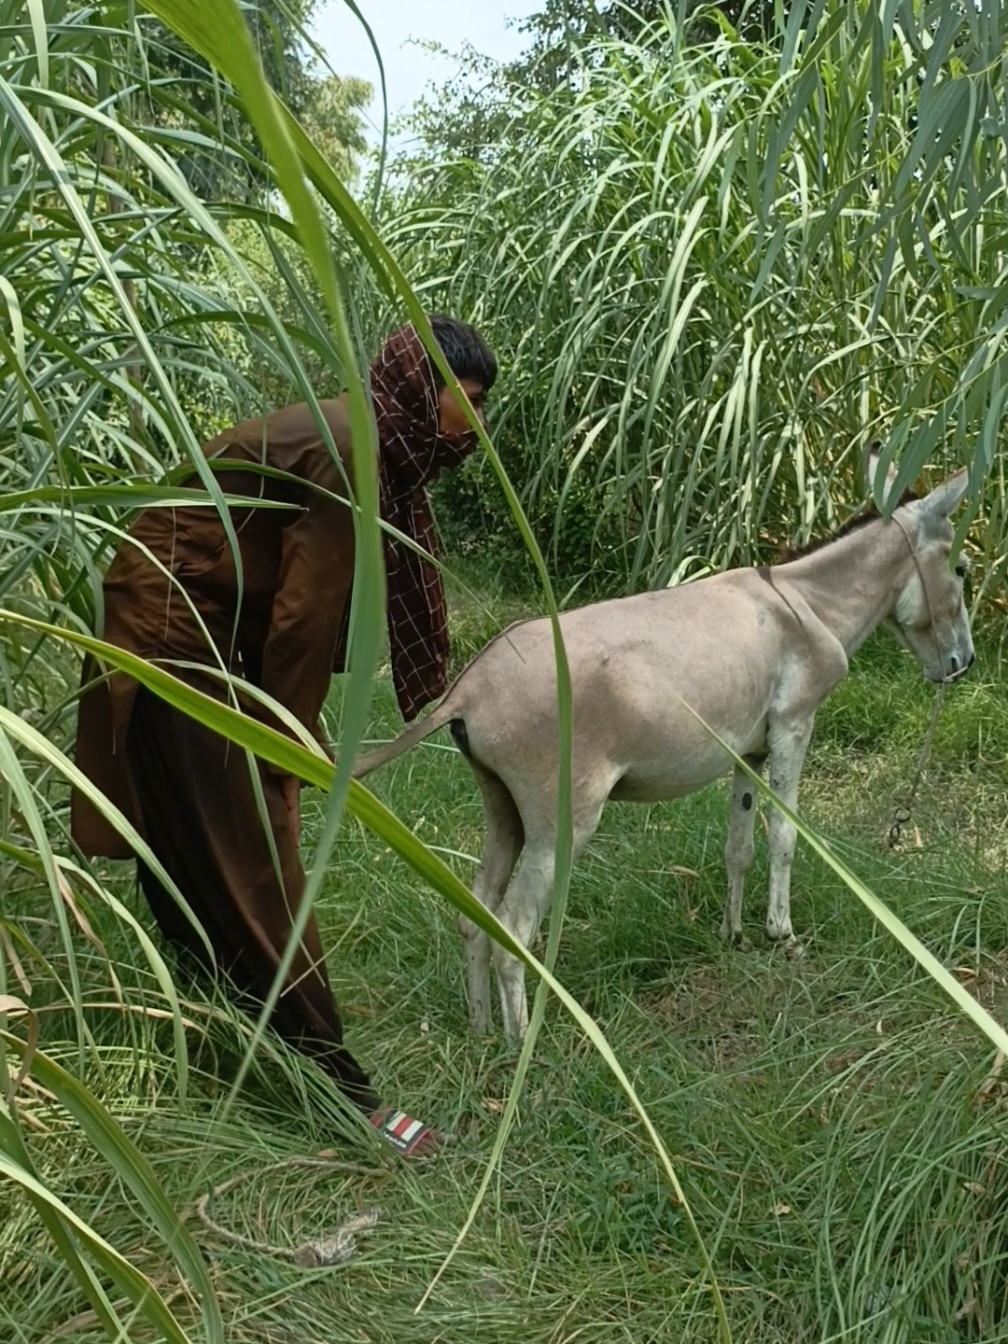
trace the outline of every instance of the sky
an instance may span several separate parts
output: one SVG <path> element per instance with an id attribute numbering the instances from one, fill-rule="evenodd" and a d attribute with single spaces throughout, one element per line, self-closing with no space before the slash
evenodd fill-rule
<path id="1" fill-rule="evenodd" d="M 507 20 L 526 16 L 541 8 L 541 0 L 358 0 L 358 7 L 371 26 L 385 66 L 390 120 L 420 98 L 429 83 L 441 81 L 453 75 L 457 64 L 409 41 L 435 42 L 456 54 L 466 42 L 499 61 L 518 56 L 525 45 L 525 38 Z M 369 143 L 380 140 L 381 106 L 378 68 L 364 29 L 344 0 L 323 0 L 311 25 L 312 35 L 325 52 L 336 74 L 361 76 L 371 82 L 377 92 L 366 118 Z"/>

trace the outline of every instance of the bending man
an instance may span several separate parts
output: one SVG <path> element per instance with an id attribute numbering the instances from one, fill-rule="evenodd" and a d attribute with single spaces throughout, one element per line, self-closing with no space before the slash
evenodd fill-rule
<path id="1" fill-rule="evenodd" d="M 316 735 L 331 673 L 343 669 L 354 561 L 354 533 L 350 509 L 338 500 L 352 476 L 346 394 L 320 404 L 344 469 L 335 462 L 307 404 L 296 405 L 228 430 L 205 447 L 206 456 L 236 463 L 217 477 L 225 494 L 260 495 L 294 504 L 299 510 L 232 509 L 242 564 L 242 588 L 224 526 L 212 507 L 151 508 L 139 514 L 104 578 L 105 640 L 146 658 L 224 668 L 267 692 Z M 116 671 L 104 679 L 92 659 L 84 665 L 76 754 L 79 767 L 132 821 L 191 906 L 208 936 L 218 963 L 240 993 L 261 1004 L 277 971 L 306 882 L 299 856 L 299 780 L 260 763 L 255 781 L 244 752 Z M 380 507 L 384 520 L 429 552 L 435 540 L 424 487 L 443 469 L 458 466 L 477 444 L 461 409 L 410 326 L 393 333 L 369 371 L 378 434 Z M 410 1155 L 430 1151 L 438 1135 L 400 1111 L 382 1105 L 362 1067 L 347 1050 L 313 915 L 271 1021 L 277 1032 L 318 1062 L 399 1150 Z M 392 672 L 401 712 L 408 721 L 445 690 L 449 651 L 444 593 L 437 568 L 384 533 Z M 449 318 L 434 318 L 434 335 L 477 414 L 496 377 L 496 359 L 478 332 Z M 138 861 L 139 880 L 161 930 L 169 939 L 205 961 L 204 947 L 178 905 L 146 865 Z M 72 799 L 72 836 L 85 854 L 129 858 L 132 849 L 81 793 Z M 173 668 L 186 682 L 221 699 L 223 679 L 191 669 Z M 241 463 L 260 463 L 286 473 L 286 479 L 241 470 Z M 255 782 L 262 788 L 271 836 L 261 822 Z"/>

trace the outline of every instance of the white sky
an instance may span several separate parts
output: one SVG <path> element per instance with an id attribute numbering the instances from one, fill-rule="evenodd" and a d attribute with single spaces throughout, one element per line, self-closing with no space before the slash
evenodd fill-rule
<path id="1" fill-rule="evenodd" d="M 467 42 L 484 54 L 503 61 L 519 55 L 527 41 L 507 20 L 525 17 L 541 8 L 540 0 L 358 0 L 358 7 L 371 26 L 384 62 L 390 121 L 419 98 L 431 82 L 440 82 L 454 73 L 456 62 L 423 49 L 409 41 L 436 42 L 454 54 Z M 367 112 L 368 138 L 373 144 L 380 138 L 381 106 L 378 67 L 362 25 L 343 0 L 323 0 L 310 29 L 337 74 L 365 77 L 376 89 L 376 96 Z"/>

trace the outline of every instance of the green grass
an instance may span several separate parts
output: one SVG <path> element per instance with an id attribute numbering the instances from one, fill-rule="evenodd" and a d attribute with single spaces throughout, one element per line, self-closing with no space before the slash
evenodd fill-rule
<path id="1" fill-rule="evenodd" d="M 762 939 L 766 870 L 763 846 L 750 879 L 745 921 L 755 950 L 729 953 L 719 942 L 727 790 L 722 785 L 672 806 L 612 806 L 575 873 L 558 974 L 601 1024 L 670 1148 L 714 1260 L 736 1341 L 929 1341 L 1008 1340 L 1003 1102 L 999 1092 L 978 1099 L 992 1052 L 829 871 L 800 848 L 795 868 L 795 925 L 808 943 L 805 960 L 792 964 Z M 613 1078 L 567 1017 L 551 1005 L 505 1161 L 470 1236 L 419 1316 L 414 1309 L 455 1238 L 487 1158 L 516 1057 L 503 1042 L 469 1037 L 455 917 L 372 836 L 351 822 L 340 837 L 319 912 L 349 1039 L 389 1096 L 457 1134 L 457 1145 L 431 1168 L 412 1169 L 349 1139 L 339 1108 L 310 1068 L 277 1051 L 225 1119 L 221 1114 L 240 1039 L 222 1009 L 207 1044 L 193 1030 L 195 1088 L 183 1106 L 174 1091 L 168 1025 L 108 1006 L 87 1012 L 104 1072 L 88 1080 L 149 1158 L 178 1208 L 239 1170 L 249 1178 L 220 1201 L 219 1220 L 262 1240 L 292 1245 L 334 1226 L 357 1207 L 379 1202 L 387 1215 L 347 1267 L 310 1272 L 221 1245 L 189 1218 L 211 1260 L 233 1344 L 500 1342 L 712 1341 L 716 1333 L 693 1239 Z M 932 697 L 915 666 L 879 635 L 822 713 L 799 807 L 851 864 L 1002 1021 L 1008 1011 L 1004 801 L 1008 771 L 1008 712 L 994 657 L 983 646 L 972 679 L 949 692 L 908 842 L 894 855 L 884 845 L 894 795 L 911 777 Z M 152 1277 L 183 1322 L 197 1319 L 129 1198 L 62 1115 L 37 1093 L 26 1093 L 27 1139 L 46 1180 Z M 0 1339 L 23 1344 L 102 1337 L 27 1207 L 3 1189 L 0 1208 Z M 370 782 L 467 879 L 480 848 L 481 810 L 464 762 L 435 738 Z M 481 600 L 455 599 L 458 660 L 524 608 L 483 584 Z M 131 1002 L 157 1002 L 120 930 L 102 928 Z M 364 1165 L 368 1174 L 268 1169 L 273 1161 L 322 1148 Z M 73 1059 L 73 1025 L 55 1006 L 43 1015 L 43 1045 L 54 1055 Z M 89 1001 L 115 1005 L 104 961 L 81 944 Z M 398 727 L 391 692 L 383 682 L 369 734 L 380 739 Z M 60 970 L 60 938 L 41 924 L 29 926 Z M 322 795 L 306 795 L 306 836 L 322 822 Z M 47 996 L 42 968 L 25 961 L 36 1005 Z M 15 914 L 33 902 L 28 888 L 10 896 Z M 338 723 L 339 685 L 328 709 Z"/>

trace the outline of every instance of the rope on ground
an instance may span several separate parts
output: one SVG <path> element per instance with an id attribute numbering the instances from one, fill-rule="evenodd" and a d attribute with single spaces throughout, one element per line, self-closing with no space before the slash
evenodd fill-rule
<path id="1" fill-rule="evenodd" d="M 248 1179 L 248 1173 L 242 1172 L 214 1187 L 197 1200 L 194 1211 L 208 1231 L 231 1245 L 286 1261 L 305 1269 L 334 1266 L 350 1260 L 357 1252 L 356 1234 L 373 1229 L 384 1215 L 379 1207 L 370 1207 L 349 1218 L 337 1229 L 293 1248 L 261 1241 L 223 1227 L 212 1216 L 210 1210 L 213 1201 L 238 1184 Z M 315 1167 L 333 1171 L 372 1176 L 376 1174 L 375 1168 L 314 1157 L 296 1157 L 283 1160 L 262 1170 L 261 1174 L 297 1167 Z"/>

